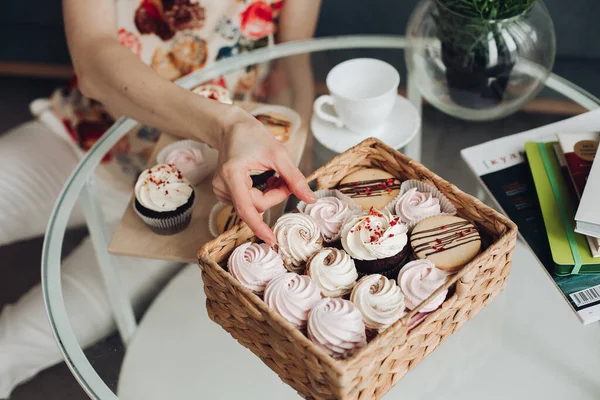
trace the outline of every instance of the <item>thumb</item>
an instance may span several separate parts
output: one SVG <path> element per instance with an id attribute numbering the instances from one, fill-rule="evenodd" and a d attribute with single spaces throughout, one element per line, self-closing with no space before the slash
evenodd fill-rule
<path id="1" fill-rule="evenodd" d="M 308 185 L 306 179 L 299 169 L 293 164 L 289 156 L 285 150 L 280 151 L 275 159 L 277 172 L 283 178 L 291 192 L 299 198 L 299 199 L 308 203 L 313 203 L 317 201 L 317 199 L 315 195 Z"/>

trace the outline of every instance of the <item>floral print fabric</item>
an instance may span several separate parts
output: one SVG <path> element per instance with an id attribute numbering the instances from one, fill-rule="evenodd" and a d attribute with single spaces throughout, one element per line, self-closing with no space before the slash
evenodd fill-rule
<path id="1" fill-rule="evenodd" d="M 221 59 L 234 56 L 247 51 L 270 45 L 274 42 L 277 18 L 283 4 L 281 0 L 116 0 L 117 11 L 118 35 L 119 41 L 159 74 L 167 79 L 176 80 Z M 56 90 L 51 99 L 53 109 L 79 148 L 87 151 L 115 121 L 99 102 L 85 98 L 78 90 L 75 78 L 69 87 Z M 112 176 L 131 184 L 139 172 L 145 168 L 153 146 L 159 135 L 155 128 L 139 127 L 122 139 L 103 160 L 103 167 L 111 172 Z M 253 94 L 260 91 L 259 84 L 266 74 L 265 66 L 256 65 L 215 79 L 210 82 L 224 87 L 229 90 L 235 100 L 251 99 Z"/>

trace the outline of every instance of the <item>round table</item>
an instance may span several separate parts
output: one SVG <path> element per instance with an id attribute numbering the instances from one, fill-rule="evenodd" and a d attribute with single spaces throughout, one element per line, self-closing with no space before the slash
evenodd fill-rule
<path id="1" fill-rule="evenodd" d="M 165 278 L 144 286 L 152 302 L 139 322 L 129 299 L 120 285 L 118 272 L 112 266 L 120 257 L 109 254 L 107 248 L 112 229 L 95 201 L 94 172 L 104 156 L 137 122 L 125 118 L 118 121 L 84 157 L 65 186 L 50 220 L 43 253 L 42 270 L 43 289 L 51 326 L 68 365 L 86 393 L 96 400 L 131 399 L 184 399 L 201 398 L 222 399 L 253 398 L 270 399 L 294 398 L 297 394 L 256 358 L 209 319 L 205 311 L 200 269 L 192 265 L 185 267 L 165 286 Z M 515 252 L 510 281 L 504 293 L 412 371 L 392 389 L 386 398 L 504 399 L 509 398 L 583 399 L 597 398 L 600 388 L 594 377 L 600 367 L 600 326 L 583 327 L 527 247 L 519 241 Z M 406 38 L 394 36 L 355 36 L 324 38 L 282 44 L 222 60 L 176 82 L 188 89 L 218 76 L 254 64 L 275 60 L 291 66 L 297 60 L 313 59 L 301 77 L 313 93 L 287 89 L 266 101 L 295 107 L 306 122 L 310 120 L 315 94 L 327 93 L 323 83 L 327 71 L 339 62 L 356 57 L 376 57 L 391 63 L 399 69 L 407 87 L 407 96 L 420 113 L 421 98 L 415 85 L 405 73 L 403 49 L 407 46 Z M 68 311 L 62 292 L 61 252 L 69 215 L 79 200 L 85 214 L 101 271 L 97 278 L 102 280 L 126 353 L 108 366 L 103 360 L 122 348 L 111 341 L 87 355 L 78 343 Z M 480 191 L 477 181 L 459 158 L 460 149 L 498 137 L 537 127 L 556 120 L 561 117 L 517 115 L 501 120 L 482 123 L 471 123 L 450 118 L 431 108 L 423 110 L 421 130 L 403 150 L 410 156 L 420 160 L 429 168 L 469 193 Z M 554 74 L 550 76 L 545 90 L 552 99 L 570 99 L 587 109 L 600 108 L 598 99 Z M 309 136 L 300 166 L 304 173 L 309 173 L 336 155 Z M 143 274 L 148 260 L 140 258 L 130 262 Z"/>

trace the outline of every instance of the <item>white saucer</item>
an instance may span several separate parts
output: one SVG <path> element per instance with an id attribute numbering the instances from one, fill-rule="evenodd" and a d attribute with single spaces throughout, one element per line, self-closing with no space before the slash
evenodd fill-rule
<path id="1" fill-rule="evenodd" d="M 398 149 L 405 146 L 413 139 L 420 129 L 421 123 L 421 118 L 416 108 L 404 97 L 398 96 L 389 118 L 383 125 L 369 134 L 360 134 L 350 131 L 345 127 L 339 128 L 332 124 L 322 120 L 314 114 L 311 120 L 311 129 L 315 138 L 327 148 L 337 153 L 341 153 L 370 137 L 375 137 L 393 148 Z"/>

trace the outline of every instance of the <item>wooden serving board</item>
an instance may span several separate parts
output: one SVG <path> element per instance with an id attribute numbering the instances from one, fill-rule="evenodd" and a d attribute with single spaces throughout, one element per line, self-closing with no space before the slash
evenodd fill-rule
<path id="1" fill-rule="evenodd" d="M 112 237 L 108 250 L 113 254 L 188 263 L 196 263 L 198 251 L 204 243 L 213 239 L 208 228 L 208 218 L 213 205 L 217 202 L 212 189 L 211 178 L 209 177 L 194 188 L 196 197 L 191 224 L 183 231 L 173 235 L 159 235 L 151 231 L 136 214 L 133 208 L 133 196 Z M 308 130 L 307 122 L 303 120 L 299 129 L 284 145 L 297 165 L 300 161 L 305 147 Z M 168 134 L 163 133 L 156 144 L 149 162 L 149 167 L 156 165 L 156 156 L 161 149 L 178 139 Z M 270 221 L 271 225 L 278 216 L 282 215 L 285 206 L 285 202 L 271 209 Z M 237 105 L 250 111 L 264 104 L 244 102 Z"/>

